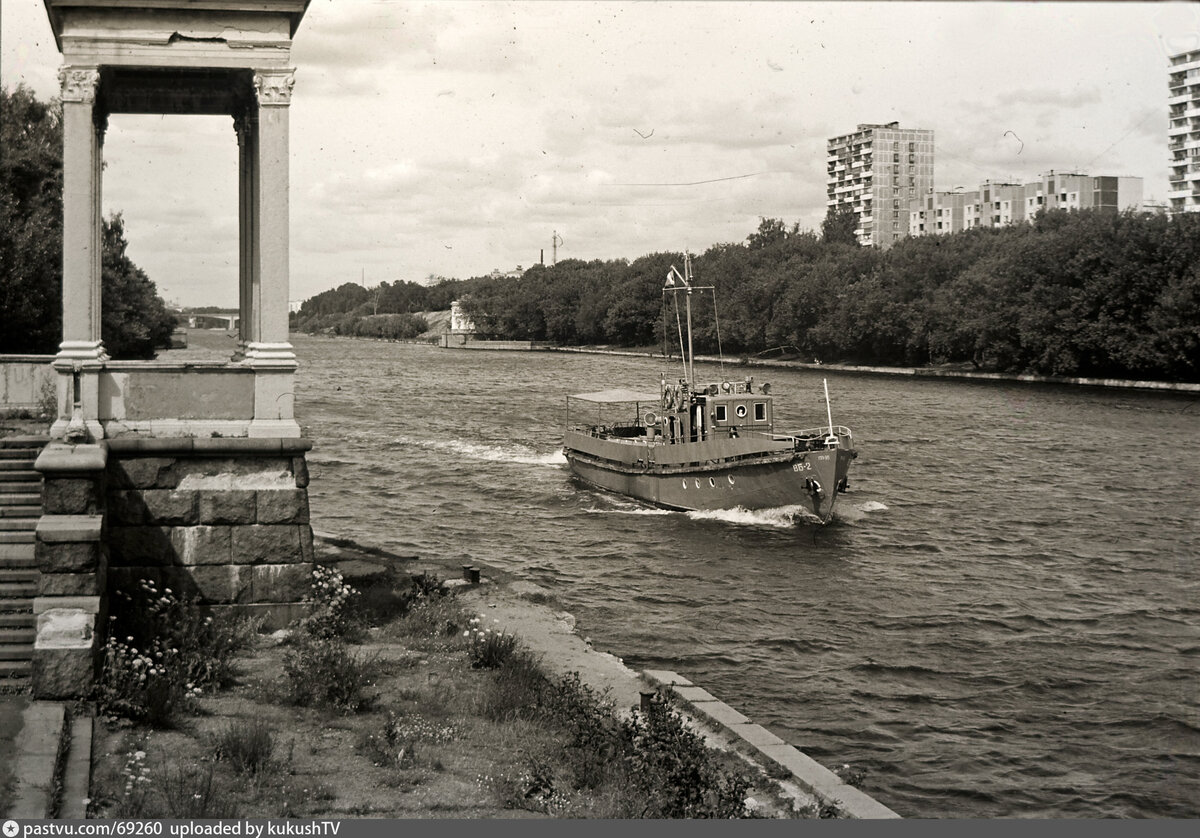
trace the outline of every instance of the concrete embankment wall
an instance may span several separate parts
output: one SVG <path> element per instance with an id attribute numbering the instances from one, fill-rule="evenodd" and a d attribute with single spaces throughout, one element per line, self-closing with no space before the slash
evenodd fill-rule
<path id="1" fill-rule="evenodd" d="M 798 369 L 868 375 L 911 377 L 925 379 L 944 379 L 1084 386 L 1119 389 L 1150 390 L 1200 395 L 1200 383 L 1091 378 L 981 372 L 913 367 L 892 367 L 810 363 L 795 361 L 747 358 L 723 359 L 717 356 L 696 355 L 696 361 L 747 367 Z M 554 347 L 553 351 L 649 358 L 670 361 L 679 359 L 657 353 L 565 347 Z"/>

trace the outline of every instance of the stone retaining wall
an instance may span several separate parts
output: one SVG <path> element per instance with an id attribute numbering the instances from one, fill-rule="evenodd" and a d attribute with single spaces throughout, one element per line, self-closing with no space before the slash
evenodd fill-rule
<path id="1" fill-rule="evenodd" d="M 234 455 L 230 452 L 195 452 L 165 456 L 163 451 L 121 451 L 120 439 L 112 441 L 106 474 L 107 524 L 105 540 L 109 550 L 109 590 L 129 589 L 145 578 L 180 595 L 194 595 L 215 606 L 236 605 L 262 612 L 270 623 L 285 623 L 298 613 L 311 583 L 313 544 L 307 491 L 308 475 L 303 451 L 284 451 Z"/>

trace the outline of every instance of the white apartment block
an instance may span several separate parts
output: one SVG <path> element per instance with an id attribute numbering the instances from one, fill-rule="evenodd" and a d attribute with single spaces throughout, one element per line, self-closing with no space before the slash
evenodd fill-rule
<path id="1" fill-rule="evenodd" d="M 1168 201 L 1172 212 L 1200 212 L 1200 49 L 1172 56 L 1169 60 L 1168 104 L 1169 110 L 1168 139 L 1169 167 Z"/>
<path id="2" fill-rule="evenodd" d="M 861 244 L 889 248 L 897 239 L 908 236 L 910 204 L 932 189 L 934 172 L 934 138 L 932 129 L 901 129 L 896 121 L 885 124 L 859 124 L 856 132 L 829 139 L 827 143 L 827 209 L 850 206 L 859 218 L 856 233 Z"/>
<path id="3" fill-rule="evenodd" d="M 1033 219 L 1039 211 L 1053 209 L 1101 209 L 1115 212 L 1142 209 L 1143 178 L 1121 176 L 1092 176 L 1081 173 L 1059 173 L 1052 171 L 1042 175 L 1038 181 L 1023 184 L 986 181 L 973 191 L 930 192 L 910 205 L 909 236 L 946 234 L 972 228 L 1006 226 Z"/>

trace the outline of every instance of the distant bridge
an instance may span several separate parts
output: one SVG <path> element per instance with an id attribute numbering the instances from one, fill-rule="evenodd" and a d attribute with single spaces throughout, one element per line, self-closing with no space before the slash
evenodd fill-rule
<path id="1" fill-rule="evenodd" d="M 238 312 L 219 312 L 215 313 L 195 314 L 184 315 L 188 328 L 205 329 L 224 329 L 228 331 L 238 328 L 240 317 Z"/>

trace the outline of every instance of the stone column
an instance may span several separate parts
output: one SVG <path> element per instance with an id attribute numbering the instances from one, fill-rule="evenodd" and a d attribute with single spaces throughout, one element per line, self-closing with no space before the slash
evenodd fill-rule
<path id="1" fill-rule="evenodd" d="M 253 337 L 247 348 L 247 357 L 255 361 L 279 362 L 294 366 L 295 356 L 288 333 L 289 245 L 289 107 L 294 79 L 293 71 L 263 71 L 254 74 L 258 111 L 252 212 L 255 222 L 254 262 L 252 304 Z"/>
<path id="2" fill-rule="evenodd" d="M 257 284 L 254 274 L 256 264 L 257 226 L 255 188 L 257 124 L 258 119 L 257 110 L 248 104 L 246 110 L 234 117 L 234 126 L 239 148 L 239 340 L 234 360 L 241 360 L 245 357 L 248 344 L 257 339 L 252 314 L 254 289 Z"/>
<path id="3" fill-rule="evenodd" d="M 96 370 L 107 358 L 102 345 L 100 319 L 101 291 L 101 229 L 100 208 L 101 148 L 104 120 L 97 120 L 94 110 L 100 73 L 96 67 L 63 66 L 60 70 L 63 125 L 63 338 L 54 365 L 59 372 L 58 417 L 51 430 L 52 437 L 61 438 L 70 431 L 75 438 L 103 436 L 98 420 L 98 380 L 96 375 L 81 374 L 86 370 Z M 76 401 L 81 403 L 80 416 L 73 415 Z"/>
<path id="4" fill-rule="evenodd" d="M 297 365 L 288 330 L 289 262 L 289 108 L 294 78 L 294 70 L 256 70 L 253 81 L 257 103 L 257 121 L 251 131 L 253 145 L 250 212 L 250 226 L 252 232 L 248 338 L 243 361 L 256 369 L 254 418 L 247 433 L 254 437 L 300 437 L 300 429 L 294 418 L 294 371 Z"/>

